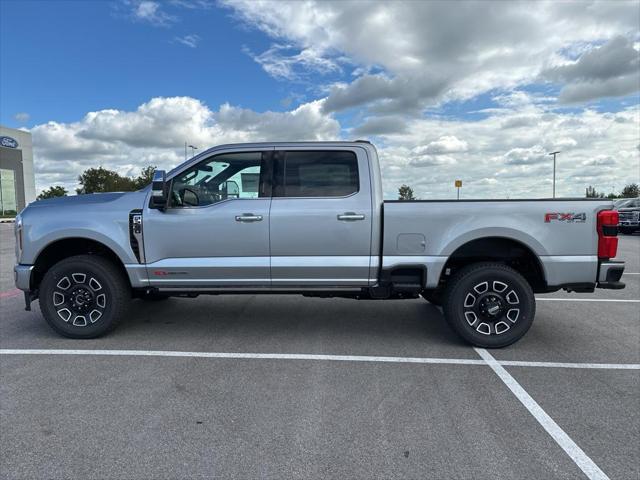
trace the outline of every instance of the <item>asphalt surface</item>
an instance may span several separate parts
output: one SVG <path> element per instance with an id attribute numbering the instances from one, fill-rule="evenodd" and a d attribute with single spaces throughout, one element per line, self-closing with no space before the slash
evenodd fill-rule
<path id="1" fill-rule="evenodd" d="M 472 348 L 458 340 L 443 321 L 440 310 L 421 300 L 376 302 L 339 299 L 313 299 L 296 296 L 229 296 L 174 299 L 158 303 L 133 302 L 128 317 L 115 332 L 101 339 L 78 341 L 60 338 L 42 321 L 36 301 L 32 312 L 25 312 L 22 297 L 12 292 L 13 226 L 0 225 L 0 349 L 60 349 L 344 355 L 473 361 L 459 364 L 424 364 L 372 361 L 337 361 L 309 359 L 222 358 L 72 355 L 0 355 L 0 478 L 13 478 L 359 478 L 562 479 L 589 478 L 499 377 Z M 611 479 L 640 479 L 640 304 L 627 302 L 583 302 L 578 299 L 640 300 L 640 275 L 624 275 L 627 289 L 583 294 L 556 293 L 539 297 L 563 299 L 538 301 L 536 321 L 527 335 L 514 346 L 489 352 L 499 361 L 553 362 L 615 364 L 612 369 L 504 365 L 505 369 L 598 468 Z M 627 273 L 640 273 L 640 236 L 621 236 L 619 254 L 627 263 Z"/>

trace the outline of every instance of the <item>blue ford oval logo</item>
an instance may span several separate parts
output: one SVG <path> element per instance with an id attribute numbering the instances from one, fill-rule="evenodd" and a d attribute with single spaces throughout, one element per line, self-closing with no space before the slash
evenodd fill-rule
<path id="1" fill-rule="evenodd" d="M 1 138 L 0 136 L 0 145 L 4 147 L 13 148 L 17 148 L 19 144 L 18 143 L 14 138 L 6 136 L 2 136 Z"/>

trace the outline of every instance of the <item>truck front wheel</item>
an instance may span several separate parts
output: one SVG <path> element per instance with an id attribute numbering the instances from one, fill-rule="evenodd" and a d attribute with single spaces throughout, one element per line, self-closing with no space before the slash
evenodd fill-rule
<path id="1" fill-rule="evenodd" d="M 463 268 L 454 275 L 447 285 L 443 306 L 445 318 L 452 328 L 465 340 L 473 345 L 480 347 L 495 348 L 507 346 L 519 340 L 528 330 L 532 324 L 535 314 L 535 299 L 531 286 L 517 271 L 505 265 L 496 263 L 476 263 Z"/>
<path id="2" fill-rule="evenodd" d="M 39 296 L 40 309 L 46 321 L 55 331 L 64 336 L 72 338 L 94 338 L 102 335 L 113 329 L 123 317 L 130 300 L 131 294 L 124 276 L 114 264 L 105 258 L 93 255 L 78 255 L 60 261 L 46 272 L 40 285 Z"/>

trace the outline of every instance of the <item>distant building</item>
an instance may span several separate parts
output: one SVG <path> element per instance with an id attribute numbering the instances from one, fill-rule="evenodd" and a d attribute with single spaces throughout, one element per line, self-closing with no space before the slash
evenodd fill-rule
<path id="1" fill-rule="evenodd" d="M 36 198 L 31 133 L 23 131 L 0 126 L 0 215 L 12 215 L 17 213 Z"/>

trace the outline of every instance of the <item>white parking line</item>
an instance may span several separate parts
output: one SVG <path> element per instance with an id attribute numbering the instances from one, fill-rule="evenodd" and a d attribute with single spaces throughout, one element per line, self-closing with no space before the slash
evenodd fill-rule
<path id="1" fill-rule="evenodd" d="M 554 368 L 585 369 L 601 369 L 624 370 L 640 370 L 640 364 L 620 364 L 598 363 L 583 363 L 561 362 L 549 362 L 527 361 L 503 360 L 497 360 L 500 365 L 505 366 L 533 367 Z"/>
<path id="2" fill-rule="evenodd" d="M 394 363 L 439 364 L 452 365 L 475 365 L 486 366 L 486 362 L 482 360 L 470 359 L 413 357 L 365 356 L 341 355 L 307 354 L 255 353 L 215 352 L 161 351 L 139 350 L 99 350 L 79 349 L 75 350 L 67 349 L 0 349 L 0 355 L 63 355 L 110 356 L 176 357 L 200 358 L 241 359 L 301 360 Z M 581 363 L 522 361 L 507 360 L 503 361 L 496 360 L 500 365 L 509 366 L 555 368 L 630 370 L 640 370 L 640 364 Z"/>
<path id="3" fill-rule="evenodd" d="M 610 302 L 633 303 L 640 303 L 640 300 L 630 299 L 610 299 L 588 298 L 554 298 L 536 297 L 536 301 L 558 301 L 581 302 Z"/>
<path id="4" fill-rule="evenodd" d="M 590 480 L 609 480 L 609 478 L 561 428 L 520 385 L 500 364 L 487 350 L 474 347 L 475 351 L 480 355 L 517 398 L 533 416 L 538 422 L 583 472 Z"/>

